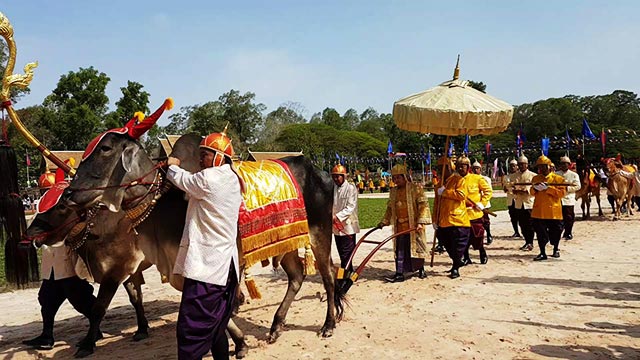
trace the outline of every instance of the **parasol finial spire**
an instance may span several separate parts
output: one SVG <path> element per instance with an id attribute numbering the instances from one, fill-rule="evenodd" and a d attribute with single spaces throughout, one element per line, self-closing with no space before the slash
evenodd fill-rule
<path id="1" fill-rule="evenodd" d="M 460 55 L 458 53 L 457 59 L 456 66 L 454 70 L 453 80 L 457 80 L 459 79 L 459 75 L 460 71 L 459 64 Z"/>

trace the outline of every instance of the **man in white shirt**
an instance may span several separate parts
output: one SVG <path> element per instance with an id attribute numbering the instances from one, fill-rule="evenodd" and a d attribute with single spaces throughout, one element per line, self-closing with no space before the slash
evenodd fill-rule
<path id="1" fill-rule="evenodd" d="M 41 350 L 52 349 L 54 344 L 53 329 L 55 316 L 59 308 L 67 299 L 76 310 L 88 318 L 96 299 L 93 294 L 93 287 L 85 280 L 78 277 L 75 271 L 75 258 L 68 247 L 60 243 L 55 246 L 42 246 L 41 275 L 43 280 L 38 294 L 38 300 L 41 306 L 41 313 L 43 321 L 43 329 L 41 335 L 35 338 L 23 341 L 22 344 Z M 101 338 L 103 333 L 99 332 L 97 341 Z"/>
<path id="2" fill-rule="evenodd" d="M 167 173 L 168 179 L 187 194 L 189 198 L 185 226 L 173 273 L 182 275 L 185 279 L 177 324 L 178 359 L 183 360 L 201 359 L 210 349 L 214 359 L 229 359 L 228 339 L 225 332 L 231 315 L 231 307 L 239 279 L 237 235 L 239 212 L 242 200 L 242 183 L 233 167 L 231 159 L 233 152 L 231 141 L 224 131 L 220 133 L 213 133 L 204 138 L 200 145 L 200 165 L 202 170 L 196 173 L 191 173 L 179 167 L 180 160 L 169 156 L 167 163 L 169 167 Z"/>
<path id="3" fill-rule="evenodd" d="M 531 212 L 533 207 L 534 199 L 533 195 L 530 194 L 531 185 L 514 185 L 512 192 L 513 192 L 515 200 L 515 207 L 520 228 L 525 240 L 525 244 L 519 249 L 525 251 L 529 251 L 533 250 L 533 244 L 534 232 L 531 220 Z M 526 184 L 530 184 L 533 178 L 536 174 L 528 169 L 528 158 L 522 154 L 518 159 L 518 164 L 517 164 L 519 171 L 516 176 L 515 183 Z"/>
<path id="4" fill-rule="evenodd" d="M 559 169 L 556 173 L 564 178 L 564 184 L 571 184 L 567 187 L 566 194 L 562 199 L 562 210 L 564 233 L 563 239 L 568 240 L 573 239 L 572 230 L 574 224 L 575 218 L 574 208 L 576 203 L 575 194 L 581 187 L 580 180 L 578 174 L 568 169 L 571 162 L 570 157 L 564 156 L 560 158 Z"/>
<path id="5" fill-rule="evenodd" d="M 338 164 L 331 170 L 331 175 L 334 182 L 333 217 L 333 232 L 341 262 L 341 268 L 345 268 L 350 257 L 355 247 L 355 234 L 360 232 L 358 216 L 358 191 L 355 185 L 346 181 L 346 169 L 343 165 Z M 352 272 L 354 267 L 350 264 L 347 270 Z"/>
<path id="6" fill-rule="evenodd" d="M 516 182 L 518 175 L 517 161 L 513 159 L 509 161 L 508 170 L 508 174 L 503 176 L 503 188 L 507 195 L 506 197 L 509 215 L 512 226 L 514 233 L 511 237 L 520 238 L 521 236 L 518 229 L 518 218 L 516 209 L 515 204 L 515 197 L 513 193 L 513 186 L 512 184 Z"/>

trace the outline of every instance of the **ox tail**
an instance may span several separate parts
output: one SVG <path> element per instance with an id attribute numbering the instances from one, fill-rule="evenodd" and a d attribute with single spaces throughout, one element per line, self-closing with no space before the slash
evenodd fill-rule
<path id="1" fill-rule="evenodd" d="M 347 296 L 347 292 L 353 284 L 353 281 L 348 277 L 344 279 L 336 279 L 335 284 L 334 299 L 336 311 L 336 319 L 339 323 L 343 319 L 344 315 L 345 307 L 351 307 Z"/>

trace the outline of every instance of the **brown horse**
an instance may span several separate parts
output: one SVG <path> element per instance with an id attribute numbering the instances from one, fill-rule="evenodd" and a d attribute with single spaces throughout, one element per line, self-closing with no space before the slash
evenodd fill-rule
<path id="1" fill-rule="evenodd" d="M 600 194 L 602 183 L 600 177 L 594 174 L 594 178 L 590 180 L 590 176 L 593 172 L 593 170 L 587 168 L 578 173 L 580 178 L 581 186 L 580 190 L 576 192 L 575 197 L 582 200 L 581 203 L 582 217 L 585 221 L 590 218 L 590 210 L 591 198 L 595 197 L 598 207 L 598 216 L 602 216 L 604 215 L 601 207 Z"/>
<path id="2" fill-rule="evenodd" d="M 613 159 L 610 159 L 607 163 L 608 175 L 607 188 L 612 194 L 614 198 L 614 209 L 613 220 L 618 220 L 621 216 L 621 210 L 623 204 L 627 204 L 627 215 L 633 215 L 631 207 L 632 193 L 632 187 L 634 183 L 633 178 L 628 178 L 623 175 L 623 166 L 620 162 Z M 633 175 L 632 171 L 627 173 L 629 173 Z"/>

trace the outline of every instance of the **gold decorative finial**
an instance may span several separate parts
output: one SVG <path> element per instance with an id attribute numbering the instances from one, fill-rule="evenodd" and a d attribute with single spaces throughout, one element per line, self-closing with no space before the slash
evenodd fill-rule
<path id="1" fill-rule="evenodd" d="M 227 136 L 227 130 L 230 123 L 228 121 L 224 128 L 222 132 L 220 133 L 223 135 Z"/>
<path id="2" fill-rule="evenodd" d="M 453 80 L 457 80 L 459 79 L 459 75 L 460 71 L 459 64 L 460 55 L 458 53 L 457 59 L 456 66 L 454 70 Z"/>
<path id="3" fill-rule="evenodd" d="M 66 172 L 71 176 L 75 175 L 75 170 L 61 160 L 42 144 L 22 123 L 18 115 L 13 108 L 10 100 L 11 90 L 12 87 L 23 88 L 27 88 L 33 77 L 33 69 L 37 67 L 37 62 L 27 64 L 24 68 L 25 74 L 13 74 L 16 58 L 17 49 L 14 38 L 14 30 L 9 20 L 4 14 L 0 12 L 0 37 L 4 38 L 7 44 L 8 56 L 7 62 L 2 79 L 2 85 L 0 91 L 0 106 L 6 110 L 12 122 L 18 131 L 22 134 L 24 138 L 34 146 L 45 156 Z"/>

